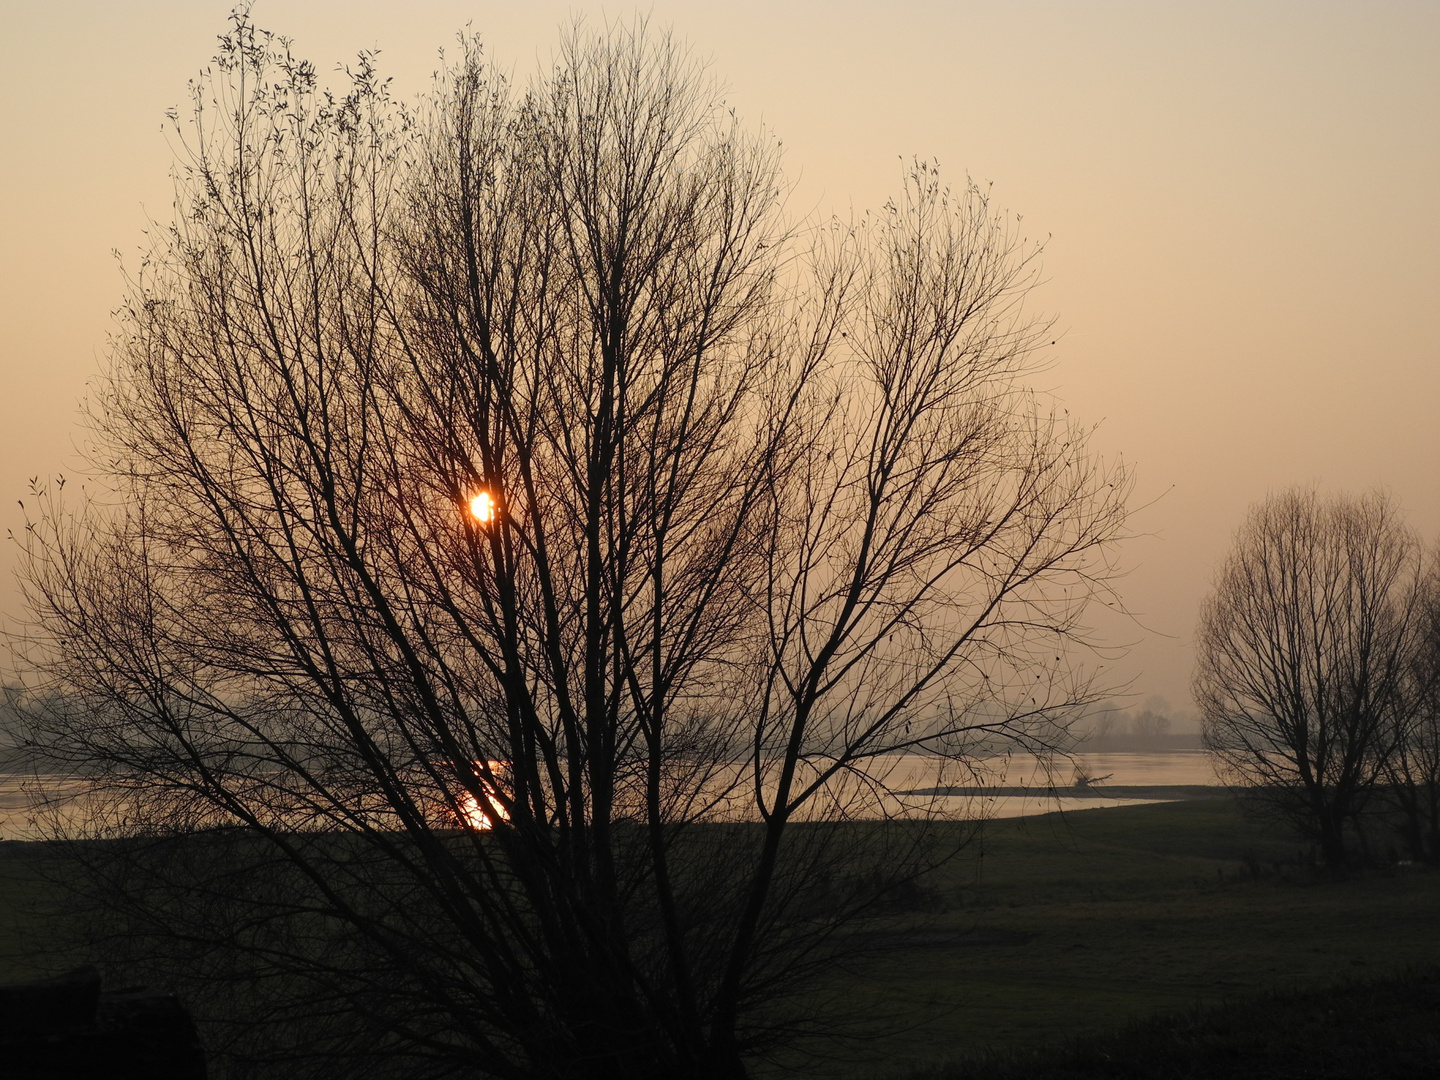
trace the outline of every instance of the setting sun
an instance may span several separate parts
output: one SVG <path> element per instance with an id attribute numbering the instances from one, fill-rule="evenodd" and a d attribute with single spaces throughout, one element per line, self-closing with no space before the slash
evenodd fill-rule
<path id="1" fill-rule="evenodd" d="M 496 508 L 494 500 L 488 492 L 482 491 L 474 496 L 470 501 L 469 506 L 472 516 L 482 524 L 489 524 L 494 520 Z"/>

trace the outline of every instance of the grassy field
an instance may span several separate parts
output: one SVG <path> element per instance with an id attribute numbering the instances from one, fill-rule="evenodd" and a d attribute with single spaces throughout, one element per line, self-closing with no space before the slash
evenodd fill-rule
<path id="1" fill-rule="evenodd" d="M 894 951 L 837 976 L 826 990 L 860 1016 L 854 1042 L 826 1045 L 836 1052 L 798 1074 L 792 1060 L 761 1070 L 762 1076 L 803 1075 L 820 1080 L 893 1080 L 982 1076 L 966 1064 L 1005 1062 L 1035 1051 L 1072 1057 L 1077 1040 L 1104 1040 L 1127 1025 L 1155 1016 L 1195 1017 L 1228 1001 L 1245 1017 L 1257 1002 L 1285 999 L 1297 1017 L 1322 1008 L 1304 995 L 1316 988 L 1391 978 L 1414 966 L 1440 966 L 1440 874 L 1412 867 L 1368 871 L 1337 882 L 1304 867 L 1294 840 L 1281 829 L 1248 821 L 1229 798 L 1091 810 L 990 824 L 970 855 L 925 883 L 922 912 L 897 916 L 891 934 Z M 86 962 L 83 925 L 63 933 L 45 917 L 55 906 L 54 886 L 43 875 L 45 845 L 0 842 L 0 981 L 27 977 Z M 1206 1038 L 1220 1046 L 1233 1026 L 1219 1013 Z M 1023 1062 L 1003 1077 L 1043 1075 Z M 866 1033 L 898 1023 L 906 1030 L 881 1037 Z"/>
<path id="2" fill-rule="evenodd" d="M 83 949 L 84 928 L 63 919 L 56 884 L 52 879 L 57 865 L 42 843 L 0 842 L 0 982 L 16 981 L 55 974 L 64 969 L 90 962 Z"/>
<path id="3" fill-rule="evenodd" d="M 909 1024 L 903 1035 L 859 1041 L 814 1072 L 816 1077 L 903 1077 L 923 1066 L 1043 1045 L 1060 1047 L 1158 1013 L 1187 1014 L 1202 1006 L 1397 974 L 1415 965 L 1440 965 L 1440 875 L 1414 868 L 1367 872 L 1340 882 L 1321 878 L 1301 865 L 1296 844 L 1283 830 L 1247 821 L 1229 798 L 1084 811 L 994 824 L 986 831 L 982 858 L 952 869 L 930 885 L 943 909 L 935 919 L 935 931 L 916 937 L 914 945 L 856 971 L 842 992 L 864 1011 Z"/>
<path id="4" fill-rule="evenodd" d="M 1435 1075 L 1440 1058 L 1440 970 L 1428 968 L 1374 980 L 1355 980 L 1307 990 L 1277 991 L 1208 1008 L 1163 1014 L 1126 1024 L 1117 1031 L 1078 1038 L 1067 1044 L 1012 1048 L 973 1056 L 969 1060 L 912 1071 L 906 1080 L 1274 1080 L 1414 1080 Z"/>

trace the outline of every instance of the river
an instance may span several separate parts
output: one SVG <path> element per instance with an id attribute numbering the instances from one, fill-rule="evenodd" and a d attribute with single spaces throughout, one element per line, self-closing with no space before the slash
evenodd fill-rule
<path id="1" fill-rule="evenodd" d="M 953 764 L 943 766 L 934 758 L 911 754 L 879 760 L 875 773 L 884 775 L 885 797 L 855 804 L 854 816 L 872 818 L 884 815 L 1013 818 L 1053 812 L 1174 800 L 1198 795 L 1176 789 L 1218 785 L 1206 753 L 1197 750 L 1144 753 L 1111 752 L 1082 754 L 1047 768 L 1043 761 L 1025 753 L 977 762 L 976 773 L 959 773 Z M 59 778 L 0 773 L 0 839 L 37 839 L 41 834 L 30 811 L 32 790 L 62 796 L 79 785 Z M 736 817 L 748 817 L 738 799 Z"/>

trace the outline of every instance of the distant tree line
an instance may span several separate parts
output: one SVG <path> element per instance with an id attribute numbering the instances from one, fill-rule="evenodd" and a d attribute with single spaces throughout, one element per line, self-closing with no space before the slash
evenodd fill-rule
<path id="1" fill-rule="evenodd" d="M 1326 499 L 1313 490 L 1290 490 L 1253 507 L 1201 613 L 1194 692 L 1202 714 L 1203 739 L 1222 776 L 1264 807 L 1293 823 L 1315 845 L 1325 865 L 1335 870 L 1354 860 L 1353 840 L 1368 860 L 1376 833 L 1396 833 L 1409 858 L 1440 864 L 1440 549 L 1427 555 L 1419 536 L 1404 523 L 1394 499 L 1379 493 Z"/>
<path id="2" fill-rule="evenodd" d="M 1083 747 L 1086 751 L 1153 752 L 1199 748 L 1200 744 L 1193 717 L 1179 712 L 1162 696 L 1150 695 L 1136 708 L 1127 708 L 1113 700 L 1102 701 L 1086 711 L 1076 729 L 1084 732 Z"/>

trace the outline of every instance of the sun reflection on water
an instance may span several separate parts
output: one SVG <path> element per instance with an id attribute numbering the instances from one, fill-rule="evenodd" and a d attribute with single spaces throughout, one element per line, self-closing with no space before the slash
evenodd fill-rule
<path id="1" fill-rule="evenodd" d="M 508 770 L 508 763 L 499 761 L 474 762 L 473 778 L 484 797 L 484 804 L 476 793 L 464 792 L 458 800 L 458 816 L 462 827 L 478 831 L 492 830 L 496 819 L 503 822 L 510 818 L 499 794 L 497 783 L 503 783 Z"/>

